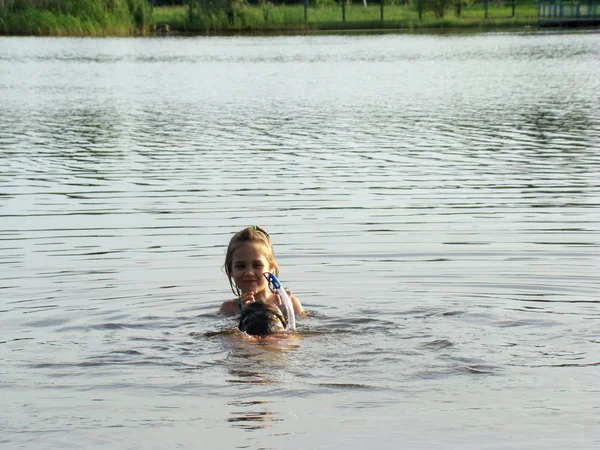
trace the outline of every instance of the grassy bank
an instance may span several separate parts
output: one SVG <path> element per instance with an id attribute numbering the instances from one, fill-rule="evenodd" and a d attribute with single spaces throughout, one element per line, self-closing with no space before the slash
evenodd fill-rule
<path id="1" fill-rule="evenodd" d="M 462 9 L 459 17 L 454 9 L 448 8 L 444 17 L 436 17 L 433 12 L 426 11 L 420 17 L 414 4 L 404 5 L 388 4 L 384 5 L 384 21 L 381 20 L 380 4 L 369 4 L 366 10 L 361 3 L 347 4 L 343 13 L 340 5 L 333 4 L 317 7 L 308 7 L 306 18 L 303 4 L 289 5 L 280 5 L 264 4 L 260 6 L 245 6 L 237 10 L 233 22 L 224 13 L 207 16 L 190 16 L 188 8 L 183 6 L 163 7 L 155 7 L 153 15 L 156 25 L 167 24 L 170 32 L 218 33 L 223 32 L 260 32 L 318 30 L 357 30 L 404 29 L 408 30 L 432 28 L 505 28 L 529 26 L 537 26 L 537 13 L 535 1 L 519 4 L 513 18 L 511 2 L 489 2 L 486 19 L 483 1 Z"/>
<path id="2" fill-rule="evenodd" d="M 0 34 L 9 35 L 41 35 L 64 36 L 126 36 L 153 31 L 152 14 L 152 8 L 146 0 L 0 0 Z"/>
<path id="3" fill-rule="evenodd" d="M 511 1 L 489 1 L 487 5 L 487 19 L 484 0 L 461 0 L 461 11 L 459 16 L 455 10 L 456 4 L 447 0 L 445 11 L 441 16 L 431 8 L 431 2 L 440 0 L 412 0 L 410 4 L 395 4 L 388 0 L 384 6 L 384 21 L 381 20 L 381 11 L 379 3 L 369 3 L 367 9 L 360 3 L 342 5 L 331 0 L 312 0 L 306 12 L 302 3 L 292 4 L 274 4 L 267 2 L 250 5 L 244 0 L 220 0 L 232 2 L 219 4 L 232 6 L 207 9 L 206 4 L 198 3 L 190 10 L 189 6 L 175 6 L 151 7 L 148 0 L 0 0 L 0 34 L 15 35 L 121 36 L 150 33 L 157 29 L 171 32 L 194 33 L 277 32 L 315 30 L 357 30 L 441 28 L 504 28 L 537 25 L 537 15 L 535 0 L 524 0 L 516 4 L 514 15 Z M 419 4 L 424 7 L 419 15 Z"/>

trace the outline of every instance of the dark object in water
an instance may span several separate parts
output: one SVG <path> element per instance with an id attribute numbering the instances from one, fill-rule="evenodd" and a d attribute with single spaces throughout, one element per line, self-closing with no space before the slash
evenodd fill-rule
<path id="1" fill-rule="evenodd" d="M 250 335 L 267 335 L 277 333 L 285 330 L 286 320 L 279 308 L 274 304 L 262 301 L 256 301 L 244 307 L 241 314 L 239 326 L 240 330 Z"/>

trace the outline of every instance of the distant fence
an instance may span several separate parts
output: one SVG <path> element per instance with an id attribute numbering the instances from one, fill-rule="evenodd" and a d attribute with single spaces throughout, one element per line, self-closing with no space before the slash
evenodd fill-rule
<path id="1" fill-rule="evenodd" d="M 262 8 L 265 16 L 264 22 L 277 25 L 276 20 L 283 27 L 293 23 L 308 23 L 317 28 L 322 24 L 324 29 L 341 28 L 355 29 L 362 28 L 366 29 L 423 26 L 443 26 L 447 27 L 472 24 L 483 26 L 488 22 L 492 27 L 501 24 L 555 26 L 600 25 L 600 0 L 149 0 L 155 5 L 185 5 L 222 3 L 233 4 L 239 2 L 249 5 L 253 8 Z M 280 7 L 295 7 L 299 10 L 293 14 L 275 14 L 274 9 Z"/>
<path id="2" fill-rule="evenodd" d="M 562 1 L 564 0 L 538 0 L 537 4 L 539 21 L 541 25 L 545 24 L 556 25 L 583 24 L 600 23 L 600 0 Z"/>

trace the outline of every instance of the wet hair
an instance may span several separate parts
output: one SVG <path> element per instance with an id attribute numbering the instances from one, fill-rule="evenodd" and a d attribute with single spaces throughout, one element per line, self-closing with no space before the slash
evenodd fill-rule
<path id="1" fill-rule="evenodd" d="M 260 300 L 251 303 L 244 307 L 240 318 L 240 322 L 238 328 L 242 331 L 250 335 L 267 335 L 277 333 L 285 330 L 286 320 L 284 316 L 277 306 L 271 303 Z"/>
<path id="2" fill-rule="evenodd" d="M 279 267 L 276 260 L 273 247 L 270 236 L 266 230 L 260 226 L 254 225 L 245 228 L 234 235 L 230 241 L 227 249 L 224 267 L 225 272 L 229 280 L 232 292 L 238 297 L 242 294 L 234 284 L 233 277 L 233 253 L 242 246 L 248 243 L 253 243 L 262 246 L 265 258 L 270 266 L 274 268 L 275 275 L 279 277 Z"/>

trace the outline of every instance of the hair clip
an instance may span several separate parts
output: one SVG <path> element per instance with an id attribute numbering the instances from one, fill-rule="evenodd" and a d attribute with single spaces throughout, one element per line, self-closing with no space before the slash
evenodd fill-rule
<path id="1" fill-rule="evenodd" d="M 270 236 L 268 232 L 261 227 L 257 225 L 252 225 L 252 229 L 255 231 L 262 233 L 268 237 L 270 240 Z"/>

